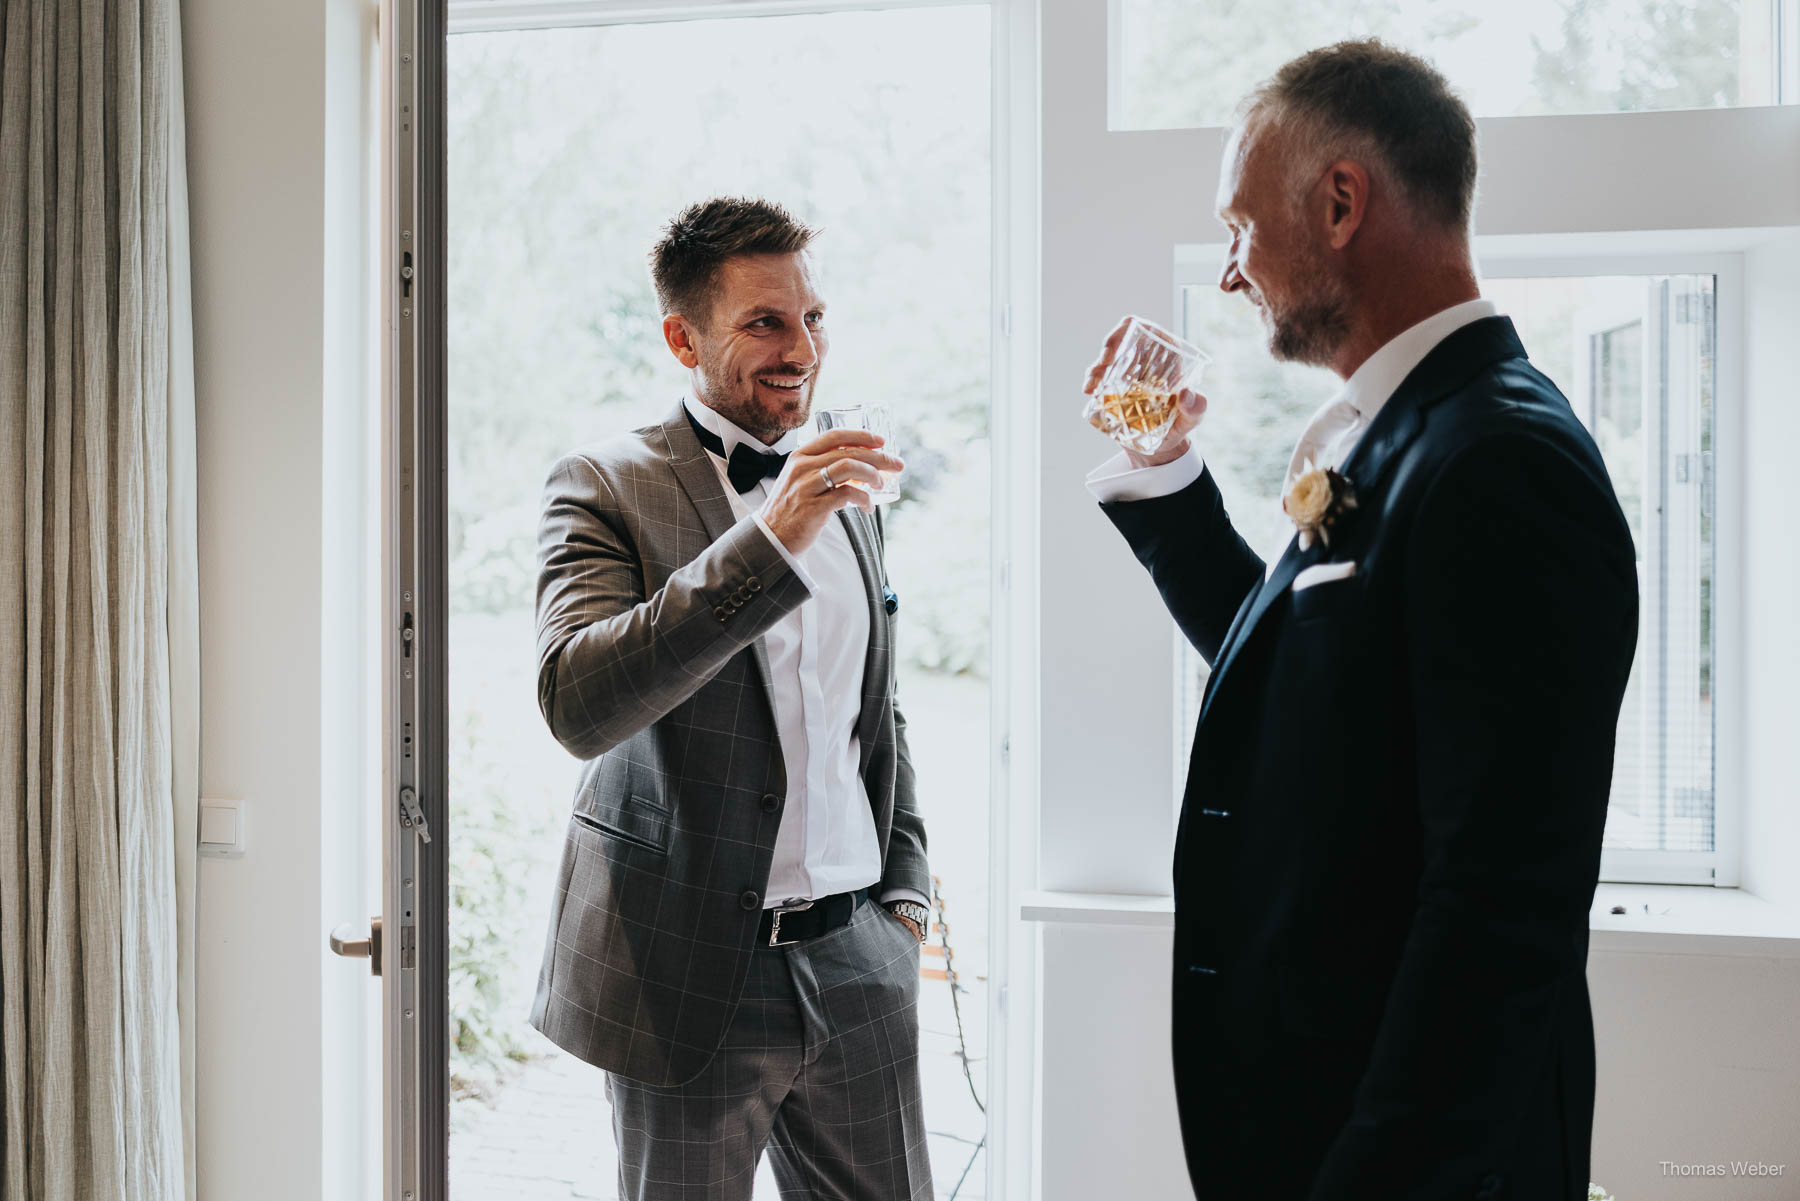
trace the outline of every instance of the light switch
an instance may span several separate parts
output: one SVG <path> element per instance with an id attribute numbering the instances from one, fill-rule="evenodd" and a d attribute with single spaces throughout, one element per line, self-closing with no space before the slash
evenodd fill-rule
<path id="1" fill-rule="evenodd" d="M 202 799 L 200 803 L 199 824 L 199 849 L 202 855 L 219 856 L 241 855 L 244 850 L 244 825 L 243 802 L 239 800 Z"/>

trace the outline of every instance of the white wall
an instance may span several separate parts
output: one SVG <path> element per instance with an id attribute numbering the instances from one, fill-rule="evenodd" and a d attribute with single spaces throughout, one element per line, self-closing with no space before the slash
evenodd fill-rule
<path id="1" fill-rule="evenodd" d="M 356 460 L 354 405 L 366 392 L 366 288 L 357 288 L 367 189 L 365 39 L 372 29 L 371 6 L 342 0 L 186 0 L 184 30 L 193 255 L 202 638 L 201 786 L 203 795 L 247 800 L 247 851 L 241 859 L 200 861 L 197 933 L 198 1177 L 202 1201 L 346 1199 L 360 1173 L 358 1131 L 379 1127 L 358 1109 L 369 1005 L 376 992 L 360 965 L 330 957 L 324 938 L 331 923 L 370 915 L 342 808 L 372 800 L 355 792 L 365 772 L 354 743 L 341 737 L 360 722 L 353 607 L 359 589 L 354 504 L 344 491 L 344 456 Z"/>
<path id="2" fill-rule="evenodd" d="M 1790 500 L 1800 446 L 1800 236 L 1791 235 L 1754 249 L 1746 255 L 1747 340 L 1749 345 L 1743 479 L 1720 481 L 1720 486 L 1740 486 L 1746 499 L 1739 552 L 1744 571 L 1741 613 L 1745 649 L 1744 772 L 1750 837 L 1746 845 L 1743 886 L 1769 899 L 1800 908 L 1800 768 L 1793 754 L 1800 658 L 1800 550 Z"/>
<path id="3" fill-rule="evenodd" d="M 1046 972 L 1039 1010 L 1042 1162 L 1037 1173 L 1042 1201 L 1186 1201 L 1192 1197 L 1180 1138 L 1169 1049 L 1170 1020 L 1169 967 L 1172 960 L 1172 929 L 1117 925 L 1053 924 L 1043 927 L 1040 958 Z"/>
<path id="4" fill-rule="evenodd" d="M 199 887 L 199 1179 L 204 1200 L 349 1198 L 365 1175 L 377 1113 L 359 1108 L 374 1053 L 367 1026 L 374 991 L 359 965 L 330 958 L 323 942 L 329 925 L 372 913 L 357 807 L 367 816 L 366 645 L 355 634 L 367 567 L 357 481 L 357 397 L 366 394 L 367 288 L 358 286 L 366 189 L 371 5 L 357 0 L 186 0 L 184 38 L 193 229 L 203 635 L 202 792 L 249 799 L 249 850 L 242 860 L 203 860 Z M 1190 242 L 1210 239 L 1205 217 L 1219 138 L 1207 132 L 1129 135 L 1133 154 L 1181 156 L 1187 190 L 1146 196 L 1143 222 L 1092 224 L 1097 195 L 1132 176 L 1095 168 L 1105 124 L 1088 123 L 1045 147 L 1042 527 L 1055 552 L 1045 565 L 1043 696 L 1045 805 L 1042 886 L 1154 892 L 1167 887 L 1168 808 L 1139 804 L 1117 821 L 1122 764 L 1134 796 L 1169 796 L 1168 674 L 1120 679 L 1119 663 L 1168 653 L 1156 597 L 1079 486 L 1095 444 L 1056 434 L 1092 341 L 1120 312 L 1168 303 L 1171 213 Z M 1656 1160 L 1686 1156 L 1800 1160 L 1800 1051 L 1793 1042 L 1793 960 L 1607 953 L 1590 962 L 1602 1061 L 1594 1173 L 1627 1200 L 1794 1197 L 1797 1163 L 1776 1191 L 1711 1191 L 1654 1176 Z M 1040 967 L 1042 1197 L 1186 1196 L 1167 1075 L 1167 931 L 1047 930 Z M 1771 896 L 1796 893 L 1791 684 L 1800 656 L 1791 614 L 1800 583 L 1800 550 L 1781 507 L 1748 505 L 1745 623 L 1753 652 L 1747 777 L 1758 828 L 1788 830 L 1788 852 L 1754 838 L 1745 882 Z M 1785 482 L 1800 434 L 1793 365 L 1770 358 L 1754 363 L 1746 485 L 1759 495 Z M 1794 345 L 1800 247 L 1750 257 L 1753 343 Z M 1052 67 L 1045 127 L 1104 97 L 1103 72 Z M 1117 724 L 1065 740 L 1067 699 L 1110 677 Z M 1073 0 L 1047 0 L 1046 54 L 1104 37 L 1104 19 L 1070 22 Z M 1794 189 L 1738 184 L 1731 191 L 1760 195 L 1757 224 L 1791 223 Z M 1690 188 L 1663 192 L 1659 220 L 1703 225 Z M 1506 123 L 1489 123 L 1491 170 L 1518 155 Z M 1114 613 L 1113 643 L 1058 638 L 1057 630 L 1092 630 L 1098 612 Z M 1532 211 L 1525 200 L 1500 212 L 1497 232 L 1530 232 Z"/>
<path id="5" fill-rule="evenodd" d="M 1794 1020 L 1800 989 L 1800 955 L 1625 951 L 1595 947 L 1588 968 L 1596 1029 L 1597 1071 L 1591 1176 L 1623 1201 L 1789 1201 L 1800 1196 L 1800 1023 Z M 1170 931 L 1130 925 L 1045 925 L 1041 947 L 1046 986 L 1041 996 L 1043 1201 L 1091 1201 L 1095 1198 L 1151 1198 L 1179 1201 L 1192 1197 L 1179 1141 L 1168 1055 Z M 1662 1160 L 1683 1163 L 1757 1162 L 1787 1165 L 1780 1177 L 1711 1179 L 1664 1175 Z"/>
<path id="6" fill-rule="evenodd" d="M 1591 1177 L 1623 1201 L 1790 1201 L 1800 1192 L 1800 957 L 1620 952 L 1595 949 L 1590 953 L 1588 973 L 1595 1021 L 1598 1070 Z M 1727 1163 L 1739 1160 L 1787 1165 L 1781 1177 L 1724 1179 L 1666 1176 L 1658 1164 L 1665 1160 L 1680 1163 Z"/>
<path id="7" fill-rule="evenodd" d="M 1174 739 L 1169 623 L 1146 577 L 1082 488 L 1081 477 L 1107 450 L 1076 417 L 1078 382 L 1105 332 L 1123 312 L 1171 316 L 1175 246 L 1219 240 L 1211 209 L 1223 136 L 1216 129 L 1110 133 L 1106 116 L 1108 6 L 1095 0 L 1043 0 L 1041 474 L 1036 494 L 1043 529 L 1040 888 L 1070 892 L 1167 893 Z M 1594 1176 L 1626 1201 L 1800 1197 L 1800 963 L 1793 959 L 1607 951 L 1590 958 L 1600 1061 Z M 1789 108 L 1660 115 L 1488 120 L 1480 122 L 1483 181 L 1478 230 L 1486 236 L 1800 226 L 1800 152 L 1769 166 L 1768 147 L 1800 145 L 1800 110 Z M 1167 938 L 1124 927 L 1045 927 L 1039 965 L 1041 1196 L 1047 1201 L 1082 1201 L 1095 1196 L 1187 1197 L 1173 1126 L 1150 1104 L 1167 1096 Z M 1800 646 L 1800 544 L 1785 494 L 1800 438 L 1800 246 L 1747 254 L 1751 346 L 1747 462 L 1740 484 L 1748 493 L 1743 606 L 1718 621 L 1742 621 L 1750 719 L 1740 743 L 1749 828 L 1744 883 L 1773 899 L 1800 902 L 1800 822 L 1792 752 Z M 1787 1159 L 1786 1177 L 1767 1185 L 1660 1177 L 1659 1159 Z M 1101 1188 L 1107 1166 L 1128 1173 L 1133 1188 Z"/>

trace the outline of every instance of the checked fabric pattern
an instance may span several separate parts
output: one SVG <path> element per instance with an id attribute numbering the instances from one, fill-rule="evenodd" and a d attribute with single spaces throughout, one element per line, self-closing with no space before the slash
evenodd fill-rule
<path id="1" fill-rule="evenodd" d="M 847 925 L 814 939 L 784 948 L 760 948 L 753 954 L 748 980 L 721 1047 L 699 1077 L 679 1088 L 657 1088 L 609 1074 L 607 1079 L 619 1156 L 619 1198 L 628 1201 L 751 1201 L 758 1158 L 766 1147 L 783 1197 L 811 1201 L 930 1201 L 933 1195 L 918 1064 L 919 948 L 901 922 L 865 900 Z"/>
<path id="2" fill-rule="evenodd" d="M 678 1084 L 701 1073 L 719 1046 L 745 984 L 786 787 L 760 635 L 808 597 L 804 585 L 752 520 L 735 521 L 719 481 L 679 404 L 665 421 L 566 456 L 554 466 L 545 488 L 538 551 L 537 645 L 539 707 L 560 744 L 586 762 L 574 800 L 531 1023 L 566 1051 L 613 1073 L 654 1085 Z M 925 847 L 901 716 L 893 701 L 892 619 L 883 608 L 880 527 L 852 510 L 842 515 L 864 572 L 872 625 L 858 730 L 862 769 L 883 854 L 882 888 L 905 887 L 929 894 Z"/>

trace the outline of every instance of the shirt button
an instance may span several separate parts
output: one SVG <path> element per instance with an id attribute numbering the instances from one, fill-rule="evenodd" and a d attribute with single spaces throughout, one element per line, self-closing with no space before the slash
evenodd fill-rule
<path id="1" fill-rule="evenodd" d="M 755 890 L 747 890 L 740 895 L 739 902 L 742 909 L 749 910 L 754 910 L 760 907 L 761 898 Z"/>
<path id="2" fill-rule="evenodd" d="M 765 794 L 761 800 L 761 808 L 766 813 L 775 813 L 780 807 L 780 800 L 775 794 Z"/>

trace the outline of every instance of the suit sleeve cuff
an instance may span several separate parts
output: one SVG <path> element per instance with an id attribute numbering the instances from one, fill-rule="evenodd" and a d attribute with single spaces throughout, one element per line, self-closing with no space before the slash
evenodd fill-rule
<path id="1" fill-rule="evenodd" d="M 1191 445 L 1183 456 L 1166 464 L 1142 468 L 1133 468 L 1124 452 L 1117 453 L 1090 472 L 1085 483 L 1093 496 L 1102 504 L 1153 499 L 1174 494 L 1191 485 L 1204 471 L 1204 459 L 1196 447 Z"/>
<path id="2" fill-rule="evenodd" d="M 921 905 L 930 910 L 930 901 L 926 896 L 914 890 L 907 888 L 891 888 L 884 891 L 879 898 L 879 902 L 884 906 L 895 901 L 910 901 Z"/>
<path id="3" fill-rule="evenodd" d="M 751 516 L 756 525 L 777 551 L 806 589 L 809 594 L 814 594 L 818 591 L 812 578 L 803 566 L 799 558 L 790 552 L 768 526 L 759 513 L 752 513 Z"/>

